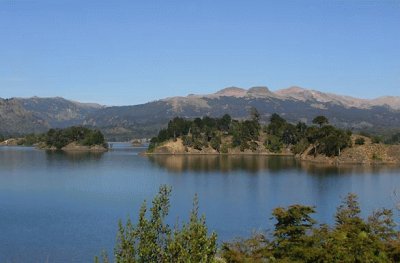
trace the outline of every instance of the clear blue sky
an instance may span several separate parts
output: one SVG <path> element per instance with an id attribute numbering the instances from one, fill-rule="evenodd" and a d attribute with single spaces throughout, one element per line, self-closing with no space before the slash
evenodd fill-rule
<path id="1" fill-rule="evenodd" d="M 319 0 L 277 1 L 259 0 L 242 1 L 194 0 L 171 1 L 67 0 L 0 0 L 0 97 L 59 96 L 82 101 L 98 102 L 109 105 L 137 104 L 165 97 L 193 93 L 211 93 L 228 86 L 237 86 L 247 88 L 258 85 L 264 85 L 274 90 L 294 85 L 325 91 L 367 98 L 388 95 L 400 96 L 400 0 Z"/>

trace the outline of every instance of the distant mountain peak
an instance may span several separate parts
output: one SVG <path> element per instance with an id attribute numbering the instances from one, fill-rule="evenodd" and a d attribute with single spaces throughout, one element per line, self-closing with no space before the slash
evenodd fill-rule
<path id="1" fill-rule="evenodd" d="M 251 88 L 247 91 L 247 95 L 258 97 L 264 97 L 271 96 L 275 96 L 275 94 L 270 91 L 266 86 L 256 86 Z"/>
<path id="2" fill-rule="evenodd" d="M 225 96 L 242 97 L 246 95 L 247 92 L 248 91 L 242 88 L 236 87 L 228 87 L 223 89 L 222 89 L 215 93 L 215 95 L 221 96 Z"/>
<path id="3" fill-rule="evenodd" d="M 298 86 L 291 86 L 291 87 L 279 90 L 275 92 L 276 94 L 281 95 L 286 95 L 296 93 L 301 93 L 306 91 L 308 90 Z"/>

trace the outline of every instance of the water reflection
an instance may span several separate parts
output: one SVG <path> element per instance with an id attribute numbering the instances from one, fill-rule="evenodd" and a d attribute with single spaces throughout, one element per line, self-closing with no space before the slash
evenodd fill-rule
<path id="1" fill-rule="evenodd" d="M 46 160 L 50 162 L 67 161 L 75 163 L 98 161 L 100 161 L 102 157 L 104 154 L 104 152 L 82 152 L 74 151 L 76 152 L 55 151 L 46 151 Z"/>
<path id="2" fill-rule="evenodd" d="M 154 164 L 169 171 L 178 173 L 187 171 L 198 172 L 206 172 L 219 171 L 225 173 L 235 171 L 244 171 L 254 173 L 264 170 L 271 170 L 273 171 L 280 170 L 284 167 L 286 169 L 293 169 L 299 166 L 297 162 L 293 157 L 271 157 L 261 156 L 239 155 L 224 156 L 214 155 L 210 156 L 200 155 L 155 155 L 153 156 L 148 156 L 149 160 Z"/>
<path id="3" fill-rule="evenodd" d="M 322 176 L 329 176 L 352 175 L 356 174 L 360 175 L 367 174 L 373 174 L 394 173 L 400 171 L 400 167 L 397 165 L 369 165 L 355 164 L 335 165 L 331 165 L 315 163 L 305 162 L 300 162 L 300 168 L 306 172 L 311 175 Z"/>
<path id="4" fill-rule="evenodd" d="M 187 172 L 210 172 L 217 171 L 225 173 L 236 171 L 244 171 L 254 173 L 262 171 L 272 171 L 297 170 L 306 172 L 311 175 L 321 176 L 355 174 L 360 174 L 367 173 L 376 174 L 384 172 L 395 172 L 399 171 L 400 167 L 396 166 L 380 165 L 371 166 L 361 165 L 343 165 L 337 166 L 333 165 L 319 164 L 308 162 L 301 162 L 290 156 L 267 156 L 245 155 L 228 155 L 230 156 L 211 155 L 207 156 L 203 155 L 153 155 L 148 157 L 149 161 L 157 166 L 172 172 L 178 173 Z"/>

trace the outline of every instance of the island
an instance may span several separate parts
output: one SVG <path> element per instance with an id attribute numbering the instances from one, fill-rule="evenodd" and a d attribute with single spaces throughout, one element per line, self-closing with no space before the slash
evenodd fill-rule
<path id="1" fill-rule="evenodd" d="M 78 126 L 68 127 L 70 128 L 60 129 L 50 129 L 36 145 L 38 148 L 48 150 L 78 151 L 103 152 L 108 151 L 108 145 L 105 141 L 104 135 L 99 130 Z"/>
<path id="2" fill-rule="evenodd" d="M 47 133 L 37 134 L 31 134 L 18 138 L 10 138 L 3 141 L 0 145 L 7 146 L 34 146 L 39 149 L 55 151 L 56 150 L 75 152 L 104 152 L 108 150 L 108 145 L 105 140 L 104 136 L 101 131 L 80 126 L 74 126 L 62 129 L 50 129 Z"/>
<path id="3" fill-rule="evenodd" d="M 312 124 L 308 125 L 304 122 L 291 123 L 275 113 L 270 116 L 268 124 L 261 124 L 259 112 L 252 107 L 249 119 L 233 120 L 230 115 L 226 114 L 219 118 L 214 118 L 207 116 L 202 118 L 188 119 L 177 117 L 169 121 L 167 127 L 159 131 L 158 135 L 152 138 L 146 155 L 169 155 L 173 154 L 192 155 L 234 155 L 238 154 L 247 155 L 280 155 L 293 156 L 303 161 L 332 164 L 400 164 L 400 136 L 394 134 L 390 140 L 384 141 L 380 136 L 373 136 L 363 133 L 356 134 L 348 130 L 341 129 L 329 124 L 329 120 L 324 116 L 317 116 L 313 119 Z"/>

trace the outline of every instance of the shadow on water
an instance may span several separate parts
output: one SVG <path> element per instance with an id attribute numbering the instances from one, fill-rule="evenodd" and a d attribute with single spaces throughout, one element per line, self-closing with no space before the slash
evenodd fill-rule
<path id="1" fill-rule="evenodd" d="M 75 163 L 84 162 L 91 161 L 89 162 L 96 161 L 100 161 L 104 153 L 105 152 L 76 152 L 56 151 L 46 151 L 46 157 L 47 161 L 51 162 L 64 161 L 66 160 Z"/>
<path id="2" fill-rule="evenodd" d="M 211 172 L 215 171 L 225 173 L 237 171 L 244 171 L 254 173 L 265 171 L 269 171 L 274 172 L 278 171 L 297 170 L 306 172 L 311 175 L 320 176 L 355 174 L 371 173 L 376 174 L 383 172 L 396 172 L 400 171 L 400 166 L 377 165 L 375 166 L 355 165 L 342 165 L 338 166 L 297 161 L 294 157 L 286 156 L 267 156 L 245 155 L 208 155 L 152 155 L 148 157 L 149 161 L 161 168 L 165 169 L 171 172 L 179 173 L 186 172 Z"/>

